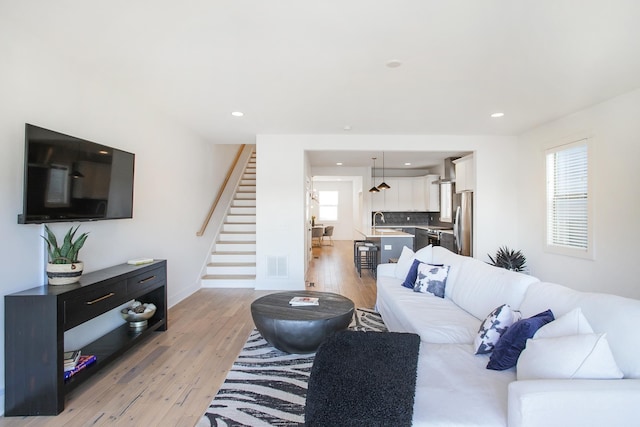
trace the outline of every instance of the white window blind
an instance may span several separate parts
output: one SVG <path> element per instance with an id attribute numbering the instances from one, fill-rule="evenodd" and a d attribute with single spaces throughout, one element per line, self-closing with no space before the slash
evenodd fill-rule
<path id="1" fill-rule="evenodd" d="M 337 221 L 338 217 L 338 191 L 319 191 L 319 220 L 324 221 Z"/>
<path id="2" fill-rule="evenodd" d="M 589 177 L 588 147 L 587 140 L 585 139 L 570 144 L 548 150 L 546 154 L 547 184 L 547 240 L 547 248 L 556 249 L 560 252 L 570 255 L 584 256 L 591 254 L 590 223 Z"/>

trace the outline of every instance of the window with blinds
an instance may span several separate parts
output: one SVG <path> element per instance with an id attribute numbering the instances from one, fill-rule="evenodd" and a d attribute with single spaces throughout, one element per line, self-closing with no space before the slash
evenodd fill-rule
<path id="1" fill-rule="evenodd" d="M 583 139 L 572 143 L 551 149 L 546 151 L 547 192 L 546 221 L 547 226 L 546 239 L 547 249 L 553 252 L 582 257 L 592 257 L 591 225 L 589 183 L 589 169 L 588 146 L 587 140 Z"/>

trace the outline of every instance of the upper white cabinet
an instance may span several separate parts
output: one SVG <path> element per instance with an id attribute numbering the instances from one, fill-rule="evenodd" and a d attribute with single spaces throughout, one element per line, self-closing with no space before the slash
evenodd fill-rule
<path id="1" fill-rule="evenodd" d="M 371 193 L 371 201 L 372 211 L 439 211 L 440 206 L 439 193 L 439 185 L 432 183 L 440 178 L 437 174 L 417 177 L 386 177 L 385 182 L 392 188 Z M 379 185 L 382 181 L 378 178 L 375 185 Z"/>
<path id="2" fill-rule="evenodd" d="M 440 179 L 439 175 L 427 175 L 423 177 L 424 186 L 423 187 L 424 192 L 423 195 L 425 205 L 423 210 L 430 212 L 435 212 L 440 211 L 440 184 L 434 183 Z"/>
<path id="3" fill-rule="evenodd" d="M 371 193 L 372 207 L 372 211 L 424 211 L 426 207 L 424 189 L 424 177 L 386 177 L 385 182 L 392 188 Z M 382 181 L 378 178 L 375 185 L 379 185 Z"/>
<path id="4" fill-rule="evenodd" d="M 465 191 L 474 191 L 475 184 L 474 160 L 473 155 L 468 155 L 454 161 L 456 174 L 456 183 L 455 188 L 457 194 Z"/>

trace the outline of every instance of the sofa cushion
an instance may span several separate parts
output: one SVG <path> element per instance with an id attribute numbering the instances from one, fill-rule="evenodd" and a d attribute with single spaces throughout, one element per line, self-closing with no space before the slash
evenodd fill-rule
<path id="1" fill-rule="evenodd" d="M 484 427 L 507 427 L 507 404 L 508 384 L 516 380 L 516 375 L 513 370 L 501 371 L 493 371 L 484 369 L 488 360 L 488 355 L 475 355 L 473 344 L 431 344 L 422 342 L 419 355 L 413 422 L 413 426 Z"/>
<path id="2" fill-rule="evenodd" d="M 474 341 L 475 354 L 487 354 L 492 352 L 497 342 L 507 329 L 510 326 L 521 318 L 521 312 L 512 309 L 508 304 L 503 304 L 492 311 L 485 319 L 481 325 Z"/>
<path id="3" fill-rule="evenodd" d="M 526 316 L 549 307 L 558 317 L 578 307 L 579 307 L 593 329 L 595 333 L 606 332 L 609 345 L 617 364 L 624 374 L 625 378 L 640 378 L 640 333 L 638 329 L 640 322 L 640 301 L 638 300 L 609 294 L 582 292 L 574 290 L 558 284 L 543 282 L 531 284 L 521 306 L 522 314 Z"/>
<path id="4" fill-rule="evenodd" d="M 532 338 L 536 331 L 544 325 L 554 320 L 553 314 L 550 309 L 528 318 L 520 320 L 511 325 L 501 337 L 496 345 L 487 365 L 487 369 L 498 370 L 504 370 L 516 366 L 518 358 L 525 347 L 528 339 Z"/>
<path id="5" fill-rule="evenodd" d="M 575 309 L 561 316 L 555 320 L 543 326 L 534 334 L 533 339 L 551 338 L 556 337 L 593 333 L 593 330 L 584 316 L 580 308 L 575 308 Z"/>
<path id="6" fill-rule="evenodd" d="M 517 363 L 517 380 L 538 379 L 619 379 L 623 376 L 614 359 L 604 333 L 598 334 L 584 334 L 527 340 L 526 348 L 522 352 Z"/>
<path id="7" fill-rule="evenodd" d="M 450 298 L 459 306 L 479 319 L 484 319 L 489 312 L 500 305 L 507 304 L 514 309 L 518 309 L 524 297 L 527 288 L 530 284 L 539 281 L 534 277 L 489 265 L 479 260 L 454 254 L 446 249 L 436 246 L 433 250 L 433 263 L 450 265 L 449 277 L 447 283 L 446 295 Z"/>
<path id="8" fill-rule="evenodd" d="M 382 316 L 386 326 L 391 332 L 409 332 L 418 334 L 423 342 L 446 343 L 459 343 L 472 344 L 475 336 L 480 325 L 480 321 L 473 316 L 458 307 L 448 298 L 440 298 L 430 294 L 418 293 L 400 286 L 400 280 L 392 276 L 377 276 L 377 299 L 376 308 Z"/>
<path id="9" fill-rule="evenodd" d="M 420 260 L 421 262 L 430 263 L 432 262 L 432 245 L 429 245 L 416 252 L 405 246 L 403 246 L 402 251 L 397 263 L 395 265 L 395 277 L 404 280 L 409 272 L 413 264 L 416 259 Z"/>
<path id="10" fill-rule="evenodd" d="M 439 266 L 423 263 L 419 263 L 417 270 L 417 275 L 413 289 L 415 292 L 430 293 L 440 298 L 444 298 L 448 271 L 449 271 L 449 266 Z"/>

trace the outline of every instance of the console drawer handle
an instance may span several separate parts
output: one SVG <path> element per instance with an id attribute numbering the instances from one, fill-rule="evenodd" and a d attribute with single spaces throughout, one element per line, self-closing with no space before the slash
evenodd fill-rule
<path id="1" fill-rule="evenodd" d="M 87 305 L 91 305 L 106 299 L 111 297 L 115 295 L 116 294 L 112 292 L 110 293 L 105 295 L 94 300 L 86 302 Z"/>
<path id="2" fill-rule="evenodd" d="M 141 284 L 154 279 L 157 277 L 154 275 L 152 276 L 151 276 L 147 278 L 141 280 L 137 283 Z"/>

